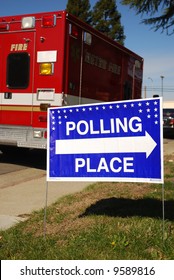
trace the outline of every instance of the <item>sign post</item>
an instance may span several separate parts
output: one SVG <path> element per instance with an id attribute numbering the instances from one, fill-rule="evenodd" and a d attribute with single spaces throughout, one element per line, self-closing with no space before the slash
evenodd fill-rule
<path id="1" fill-rule="evenodd" d="M 65 181 L 97 181 L 138 182 L 163 183 L 163 164 L 162 111 L 162 98 L 154 98 L 152 99 L 145 99 L 103 103 L 53 108 L 48 109 L 48 131 L 47 180 L 50 181 L 60 180 Z"/>

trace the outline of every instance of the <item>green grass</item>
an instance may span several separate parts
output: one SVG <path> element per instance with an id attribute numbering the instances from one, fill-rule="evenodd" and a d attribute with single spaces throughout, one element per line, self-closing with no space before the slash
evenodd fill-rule
<path id="1" fill-rule="evenodd" d="M 138 260 L 145 259 L 149 260 L 154 259 L 158 260 L 163 259 L 169 260 L 174 259 L 174 163 L 165 158 L 165 221 L 163 225 L 162 215 L 162 186 L 157 184 L 115 183 L 98 183 L 91 185 L 83 191 L 78 193 L 61 198 L 55 203 L 47 208 L 46 227 L 46 235 L 44 235 L 44 208 L 40 211 L 32 213 L 27 221 L 18 224 L 8 230 L 0 232 L 0 256 L 1 260 L 30 259 L 71 259 L 76 260 L 99 259 L 106 260 L 119 259 Z M 164 235 L 163 232 L 163 226 L 164 224 Z"/>

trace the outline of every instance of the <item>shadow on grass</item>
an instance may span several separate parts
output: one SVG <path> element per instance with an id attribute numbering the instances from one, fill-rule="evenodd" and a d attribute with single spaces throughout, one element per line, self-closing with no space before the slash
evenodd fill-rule
<path id="1" fill-rule="evenodd" d="M 138 200 L 130 199 L 118 198 L 112 197 L 114 198 L 103 199 L 98 201 L 94 204 L 89 207 L 88 207 L 84 213 L 79 216 L 82 217 L 90 215 L 106 215 L 112 217 L 123 217 L 123 218 L 127 217 L 138 216 L 142 217 L 161 218 L 162 220 L 162 211 L 163 213 L 162 201 L 154 199 L 136 199 Z M 165 219 L 172 221 L 174 221 L 174 200 L 168 200 L 170 201 L 165 201 L 164 207 L 165 213 Z"/>

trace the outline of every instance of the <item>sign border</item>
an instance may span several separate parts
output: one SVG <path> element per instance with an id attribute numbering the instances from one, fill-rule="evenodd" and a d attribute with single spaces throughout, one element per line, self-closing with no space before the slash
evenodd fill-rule
<path id="1" fill-rule="evenodd" d="M 47 181 L 75 181 L 80 182 L 78 181 L 95 182 L 99 181 L 102 182 L 122 182 L 143 183 L 155 183 L 155 184 L 159 183 L 163 184 L 164 182 L 164 172 L 163 151 L 163 126 L 162 128 L 163 120 L 163 108 L 162 104 L 163 102 L 163 98 L 161 97 L 155 97 L 157 98 L 152 98 L 124 100 L 111 102 L 105 102 L 86 104 L 74 105 L 70 106 L 56 107 L 48 108 L 47 117 L 48 121 L 47 128 L 48 133 L 47 134 Z M 159 178 L 148 178 L 118 177 L 66 177 L 50 177 L 49 175 L 50 163 L 50 117 L 49 119 L 50 114 L 50 110 L 55 109 L 65 108 L 68 109 L 75 107 L 86 107 L 91 106 L 115 104 L 119 103 L 130 102 L 147 101 L 148 103 L 148 100 L 159 100 L 160 104 L 160 125 L 161 123 L 160 130 L 160 142 L 161 150 L 160 148 L 161 170 L 161 177 Z"/>

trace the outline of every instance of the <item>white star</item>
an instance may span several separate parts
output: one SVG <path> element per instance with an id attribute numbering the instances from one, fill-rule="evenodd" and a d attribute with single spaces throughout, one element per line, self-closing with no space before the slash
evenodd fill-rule
<path id="1" fill-rule="evenodd" d="M 131 107 L 134 107 L 134 104 L 132 102 Z"/>
<path id="2" fill-rule="evenodd" d="M 159 110 L 156 108 L 154 108 L 154 111 L 157 112 Z"/>
<path id="3" fill-rule="evenodd" d="M 150 108 L 149 109 L 148 107 L 147 112 L 150 112 Z"/>
<path id="4" fill-rule="evenodd" d="M 147 118 L 151 118 L 151 115 L 147 115 Z"/>
<path id="5" fill-rule="evenodd" d="M 105 110 L 105 106 L 101 107 L 104 109 L 102 110 Z"/>
<path id="6" fill-rule="evenodd" d="M 124 108 L 127 108 L 127 104 L 124 104 Z"/>
<path id="7" fill-rule="evenodd" d="M 140 108 L 139 113 L 142 113 L 144 111 L 141 109 Z"/>
<path id="8" fill-rule="evenodd" d="M 92 111 L 92 109 L 93 108 L 89 107 L 89 111 Z"/>
<path id="9" fill-rule="evenodd" d="M 94 108 L 97 110 L 99 110 L 99 107 Z"/>
<path id="10" fill-rule="evenodd" d="M 83 107 L 82 111 L 86 111 L 85 107 L 84 109 Z"/>
<path id="11" fill-rule="evenodd" d="M 147 101 L 146 106 L 149 106 L 150 103 L 148 102 Z"/>
<path id="12" fill-rule="evenodd" d="M 140 103 L 138 103 L 138 106 L 141 107 L 143 105 Z"/>

